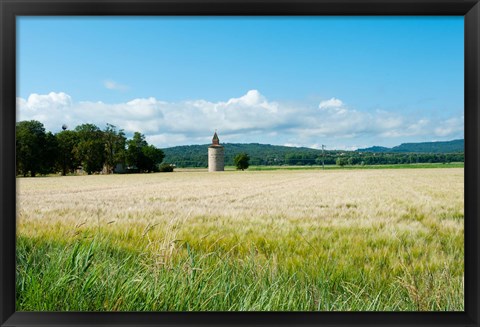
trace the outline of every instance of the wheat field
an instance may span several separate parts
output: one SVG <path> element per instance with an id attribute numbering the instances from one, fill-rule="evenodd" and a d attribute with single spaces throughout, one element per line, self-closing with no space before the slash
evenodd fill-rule
<path id="1" fill-rule="evenodd" d="M 171 173 L 23 178 L 17 178 L 17 311 L 362 311 L 464 311 L 464 271 L 464 172 L 462 168 L 428 169 L 227 171 L 219 173 L 200 171 L 178 171 Z"/>

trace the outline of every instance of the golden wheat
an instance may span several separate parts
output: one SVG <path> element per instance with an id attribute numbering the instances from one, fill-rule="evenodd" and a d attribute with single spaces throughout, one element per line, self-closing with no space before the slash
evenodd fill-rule
<path id="1" fill-rule="evenodd" d="M 402 288 L 418 309 L 462 309 L 460 304 L 450 305 L 451 299 L 461 302 L 463 295 L 463 257 L 464 173 L 462 168 L 436 169 L 250 171 L 228 171 L 220 173 L 210 173 L 203 171 L 184 171 L 154 174 L 21 178 L 17 179 L 17 227 L 19 235 L 50 240 L 63 240 L 90 233 L 98 233 L 113 246 L 143 252 L 138 264 L 153 270 L 178 263 L 177 259 L 189 255 L 178 244 L 185 242 L 207 256 L 212 254 L 244 262 L 254 248 L 256 257 L 266 265 L 258 268 L 274 277 L 279 268 L 293 272 L 300 271 L 313 278 L 320 269 L 331 268 L 338 276 L 344 276 L 343 288 L 360 296 L 362 288 L 358 281 L 365 278 L 384 284 L 394 283 Z M 400 302 L 390 307 L 403 308 Z M 359 297 L 354 300 L 363 303 Z"/>

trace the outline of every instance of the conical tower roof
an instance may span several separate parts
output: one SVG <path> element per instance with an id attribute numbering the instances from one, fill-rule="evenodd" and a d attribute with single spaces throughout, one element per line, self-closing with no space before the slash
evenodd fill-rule
<path id="1" fill-rule="evenodd" d="M 220 145 L 219 143 L 219 139 L 216 131 L 215 131 L 212 141 L 212 145 L 218 145 L 216 146 Z"/>

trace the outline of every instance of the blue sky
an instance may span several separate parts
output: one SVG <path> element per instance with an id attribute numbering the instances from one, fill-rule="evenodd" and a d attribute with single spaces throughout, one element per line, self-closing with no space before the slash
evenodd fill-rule
<path id="1" fill-rule="evenodd" d="M 209 143 L 214 130 L 218 130 L 221 142 L 251 142 L 316 147 L 326 144 L 328 149 L 353 149 L 372 145 L 393 146 L 405 142 L 437 141 L 463 138 L 464 86 L 463 17 L 137 17 L 67 17 L 19 17 L 17 21 L 17 120 L 38 119 L 49 131 L 58 132 L 64 122 L 71 127 L 84 123 L 94 123 L 103 128 L 108 122 L 124 129 L 130 136 L 135 130 L 144 133 L 148 141 L 160 147 Z"/>

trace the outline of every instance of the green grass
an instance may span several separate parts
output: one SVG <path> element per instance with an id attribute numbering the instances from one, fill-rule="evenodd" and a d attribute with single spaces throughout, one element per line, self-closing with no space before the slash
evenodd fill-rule
<path id="1" fill-rule="evenodd" d="M 356 169 L 406 169 L 431 168 L 463 168 L 465 163 L 450 163 L 446 164 L 440 163 L 420 163 L 418 164 L 400 164 L 378 165 L 348 165 L 341 167 L 337 165 L 325 165 L 325 170 L 342 169 Z M 252 170 L 320 170 L 324 168 L 321 166 L 315 165 L 313 166 L 251 166 L 247 169 Z M 234 167 L 228 167 L 228 170 L 234 170 Z"/>
<path id="2" fill-rule="evenodd" d="M 147 244 L 136 243 L 135 247 L 115 246 L 117 234 L 105 231 L 86 231 L 68 242 L 51 239 L 17 237 L 17 311 L 271 311 L 370 311 L 463 310 L 463 292 L 462 267 L 453 268 L 442 262 L 425 263 L 424 242 L 433 236 L 428 234 L 414 240 L 406 234 L 395 240 L 364 238 L 372 230 L 326 230 L 325 242 L 304 239 L 300 234 L 291 236 L 288 241 L 266 239 L 259 235 L 256 241 L 248 245 L 229 245 L 228 241 L 220 245 L 213 239 L 177 241 L 169 256 L 158 256 L 141 251 Z M 462 236 L 456 235 L 439 244 L 431 240 L 429 246 L 439 246 L 450 255 L 461 256 L 455 251 Z M 332 256 L 334 251 L 342 251 L 343 257 Z M 330 243 L 342 244 L 332 249 Z M 133 240 L 138 238 L 134 231 Z M 404 254 L 397 258 L 399 251 Z"/>

